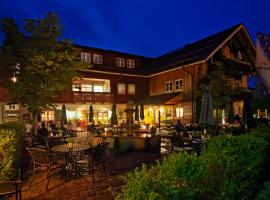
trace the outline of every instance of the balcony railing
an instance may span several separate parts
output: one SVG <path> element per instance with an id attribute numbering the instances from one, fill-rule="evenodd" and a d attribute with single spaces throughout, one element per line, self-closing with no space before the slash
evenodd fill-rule
<path id="1" fill-rule="evenodd" d="M 104 92 L 73 92 L 73 102 L 112 102 L 113 98 L 113 94 L 112 93 Z"/>

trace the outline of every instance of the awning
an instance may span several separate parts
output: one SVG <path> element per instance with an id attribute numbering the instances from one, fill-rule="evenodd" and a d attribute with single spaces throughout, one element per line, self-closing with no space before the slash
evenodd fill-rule
<path id="1" fill-rule="evenodd" d="M 150 105 L 174 105 L 179 104 L 179 99 L 180 93 L 166 93 L 168 94 L 164 94 L 158 95 L 150 96 L 138 102 L 137 103 L 137 104 Z"/>

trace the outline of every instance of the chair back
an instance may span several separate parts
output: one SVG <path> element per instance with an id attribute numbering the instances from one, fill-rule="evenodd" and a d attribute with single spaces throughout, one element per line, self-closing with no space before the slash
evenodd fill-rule
<path id="1" fill-rule="evenodd" d="M 48 151 L 43 149 L 35 148 L 26 148 L 30 155 L 31 155 L 32 161 L 36 163 L 41 165 L 45 164 L 45 165 L 50 163 L 51 161 L 52 163 L 52 160 Z"/>
<path id="2" fill-rule="evenodd" d="M 98 144 L 94 149 L 92 153 L 92 157 L 94 161 L 98 161 L 102 160 L 104 156 L 106 156 L 107 151 L 108 149 L 109 143 L 107 142 L 102 142 Z"/>

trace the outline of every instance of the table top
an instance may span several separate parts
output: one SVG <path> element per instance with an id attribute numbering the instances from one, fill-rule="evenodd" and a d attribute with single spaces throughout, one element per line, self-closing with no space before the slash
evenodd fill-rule
<path id="1" fill-rule="evenodd" d="M 51 150 L 55 152 L 60 152 L 64 153 L 69 152 L 74 152 L 83 151 L 94 147 L 90 144 L 86 143 L 70 143 L 68 144 L 58 145 L 52 148 Z"/>

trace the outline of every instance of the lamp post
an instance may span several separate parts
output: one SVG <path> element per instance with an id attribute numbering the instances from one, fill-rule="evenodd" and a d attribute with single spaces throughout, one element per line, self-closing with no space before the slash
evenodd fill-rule
<path id="1" fill-rule="evenodd" d="M 20 66 L 20 65 L 18 62 L 16 65 L 12 66 L 13 74 L 12 78 L 11 76 L 11 81 L 14 83 L 16 83 L 18 79 L 16 76 L 16 74 L 19 74 Z"/>

